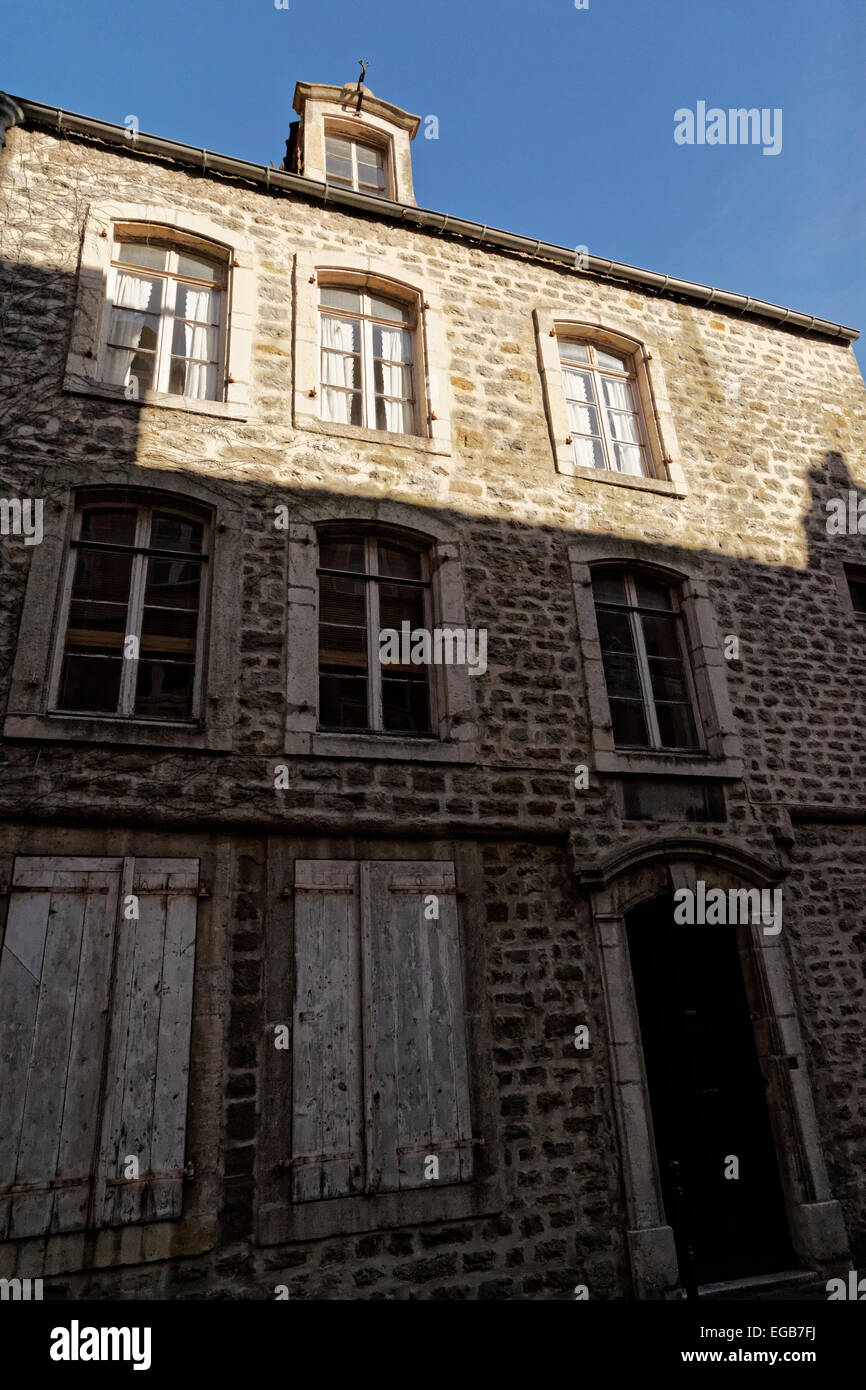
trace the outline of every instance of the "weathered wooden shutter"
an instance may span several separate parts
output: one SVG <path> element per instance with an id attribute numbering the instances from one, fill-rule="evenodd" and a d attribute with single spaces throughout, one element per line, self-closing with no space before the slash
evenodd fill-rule
<path id="1" fill-rule="evenodd" d="M 301 1201 L 343 1196 L 363 1191 L 360 1004 L 360 938 L 358 865 L 352 861 L 296 861 L 294 902 L 295 982 L 293 1052 L 292 1200 Z"/>
<path id="2" fill-rule="evenodd" d="M 0 965 L 0 1239 L 82 1229 L 87 1225 L 99 1109 L 106 1021 L 121 864 L 121 859 L 24 858 L 16 860 Z"/>
<path id="3" fill-rule="evenodd" d="M 133 893 L 138 899 L 139 919 L 119 921 L 114 971 L 103 1121 L 94 1208 L 96 1225 L 119 1225 L 181 1216 L 185 1157 L 185 1140 L 197 906 L 198 860 L 141 858 L 128 865 L 124 894 Z M 139 1178 L 130 1180 L 124 1173 L 129 1158 L 138 1160 Z"/>
<path id="4" fill-rule="evenodd" d="M 461 960 L 454 865 L 447 861 L 368 862 L 360 864 L 364 957 L 364 1075 L 367 1147 L 367 1191 L 375 1192 L 433 1186 L 425 1176 L 425 1157 L 434 1156 L 439 1160 L 438 1183 L 465 1181 L 471 1177 L 473 1160 Z M 425 901 L 433 897 L 438 917 L 425 915 Z"/>

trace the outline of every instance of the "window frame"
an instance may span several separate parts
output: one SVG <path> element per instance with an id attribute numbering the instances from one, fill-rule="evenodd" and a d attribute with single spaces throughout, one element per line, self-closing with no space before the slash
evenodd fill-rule
<path id="1" fill-rule="evenodd" d="M 533 312 L 543 397 L 556 472 L 593 482 L 626 487 L 683 498 L 689 493 L 680 460 L 680 450 L 662 366 L 662 343 L 639 337 L 612 324 L 591 323 L 538 307 Z M 637 412 L 646 446 L 647 476 L 627 474 L 611 468 L 589 468 L 577 464 L 568 414 L 559 343 L 564 340 L 587 344 L 626 359 L 634 373 L 632 395 L 640 407 Z"/>
<path id="2" fill-rule="evenodd" d="M 319 418 L 326 424 L 355 424 L 351 421 L 343 422 L 330 420 L 324 413 L 326 388 L 350 395 L 360 394 L 363 420 L 355 428 L 411 439 L 428 437 L 420 432 L 418 380 L 419 376 L 420 336 L 418 330 L 418 303 L 416 298 L 399 298 L 393 295 L 373 293 L 370 288 L 325 279 L 319 282 Z M 323 339 L 323 319 L 330 317 L 358 323 L 360 346 L 358 353 L 344 354 L 358 357 L 360 372 L 360 387 L 357 392 L 325 382 L 322 368 L 325 353 L 338 351 L 325 347 Z M 412 392 L 410 398 L 387 397 L 376 392 L 375 369 L 377 359 L 375 355 L 374 330 L 376 326 L 400 329 L 410 337 L 410 355 L 408 364 L 401 363 L 402 370 L 409 372 Z M 384 429 L 377 424 L 377 401 L 399 399 L 405 409 L 408 405 L 411 429 L 396 431 Z M 323 305 L 321 301 L 321 291 L 333 288 L 359 293 L 361 304 L 361 311 L 342 310 Z M 374 298 L 380 298 L 404 309 L 408 314 L 408 323 L 400 324 L 373 314 L 370 306 Z"/>
<path id="3" fill-rule="evenodd" d="M 210 519 L 205 510 L 152 499 L 137 503 L 85 498 L 76 505 L 69 542 L 56 638 L 49 683 L 48 714 L 82 718 L 172 726 L 198 726 L 200 720 L 203 674 L 206 661 L 213 537 Z M 135 636 L 138 656 L 123 659 L 118 697 L 119 710 L 114 712 L 91 710 L 73 710 L 62 707 L 58 703 L 78 551 L 87 548 L 118 553 L 133 553 L 126 607 L 127 627 L 124 638 Z M 193 559 L 202 564 L 200 596 L 196 627 L 194 672 L 190 714 L 182 718 L 160 719 L 134 712 L 148 559 L 153 553 L 165 558 Z M 136 506 L 135 538 L 131 546 L 91 543 L 81 540 L 80 533 L 85 511 L 103 509 L 107 511 L 122 506 Z M 149 546 L 155 512 L 168 513 L 203 525 L 201 554 L 163 551 Z"/>
<path id="4" fill-rule="evenodd" d="M 84 467 L 80 485 L 56 492 L 55 505 L 45 511 L 43 544 L 34 548 L 26 587 L 3 733 L 4 737 L 68 742 L 85 741 L 98 744 L 213 749 L 232 749 L 239 689 L 240 655 L 237 633 L 241 618 L 237 580 L 245 551 L 242 511 L 189 473 L 175 479 L 161 470 L 131 465 L 111 487 L 100 476 L 104 467 L 95 463 Z M 54 691 L 56 649 L 66 638 L 61 624 L 75 513 L 79 507 L 99 502 L 138 506 L 154 498 L 161 509 L 187 513 L 210 522 L 209 576 L 205 581 L 207 618 L 200 644 L 202 674 L 197 719 L 175 722 L 109 715 L 56 712 L 49 707 L 48 695 Z"/>
<path id="5" fill-rule="evenodd" d="M 476 757 L 476 731 L 472 678 L 465 667 L 443 664 L 430 669 L 432 735 L 426 736 L 383 733 L 325 732 L 318 728 L 318 539 L 320 530 L 379 530 L 421 545 L 428 550 L 430 582 L 430 627 L 468 628 L 459 546 L 454 529 L 435 515 L 423 516 L 424 531 L 419 530 L 417 508 L 383 499 L 371 504 L 369 499 L 343 499 L 344 513 L 337 518 L 329 501 L 307 503 L 307 519 L 288 525 L 288 583 L 287 650 L 293 654 L 286 671 L 286 714 L 284 752 L 291 754 L 361 759 L 473 763 Z"/>
<path id="6" fill-rule="evenodd" d="M 680 549 L 615 538 L 587 536 L 570 544 L 568 550 L 582 668 L 589 711 L 591 750 L 596 770 L 603 773 L 661 774 L 739 780 L 744 776 L 744 752 L 738 724 L 733 711 L 728 682 L 735 677 L 724 655 L 709 585 L 700 566 L 685 559 Z M 682 633 L 689 656 L 695 697 L 694 714 L 703 747 L 691 750 L 620 749 L 615 745 L 592 583 L 592 569 L 640 569 L 677 589 L 682 620 Z"/>
<path id="7" fill-rule="evenodd" d="M 364 134 L 372 138 L 359 139 L 356 130 L 333 121 L 325 119 L 323 135 L 323 156 L 326 183 L 390 201 L 392 187 L 390 142 L 387 137 L 377 140 L 372 134 L 369 127 L 364 126 Z M 382 161 L 383 187 L 381 192 L 375 191 L 367 187 L 361 187 L 358 178 L 358 167 L 357 152 L 358 148 L 371 150 L 380 156 Z M 329 152 L 327 143 L 332 139 L 345 141 L 351 147 L 352 180 L 347 181 L 329 176 L 328 167 Z"/>
<path id="8" fill-rule="evenodd" d="M 599 607 L 626 614 L 631 632 L 642 695 L 641 705 L 650 741 L 648 745 L 615 743 L 616 751 L 623 753 L 660 753 L 673 756 L 702 754 L 707 748 L 687 643 L 680 592 L 677 585 L 662 581 L 669 592 L 671 605 L 669 612 L 675 615 L 674 627 L 697 740 L 694 745 L 666 745 L 662 743 L 642 616 L 652 614 L 654 610 L 641 608 L 638 598 L 636 580 L 642 576 L 659 585 L 660 576 L 639 567 L 605 566 L 600 564 L 591 566 L 592 577 L 606 573 L 619 575 L 623 580 L 627 603 L 622 605 L 600 603 L 594 593 L 593 598 L 597 614 Z M 658 610 L 658 614 L 665 614 L 665 610 Z M 608 689 L 608 706 L 611 699 Z"/>
<path id="9" fill-rule="evenodd" d="M 106 200 L 90 204 L 85 219 L 70 340 L 62 388 L 71 393 L 105 397 L 136 409 L 151 406 L 244 421 L 250 414 L 250 386 L 255 297 L 254 244 L 250 237 L 231 231 L 204 217 L 178 209 Z M 113 299 L 113 256 L 116 229 L 122 228 L 130 238 L 167 240 L 209 258 L 224 260 L 227 268 L 223 318 L 221 399 L 209 400 L 149 389 L 128 397 L 123 386 L 104 381 L 102 367 L 112 303 L 107 290 L 111 284 Z"/>
<path id="10" fill-rule="evenodd" d="M 417 270 L 392 257 L 369 257 L 340 252 L 322 253 L 296 252 L 294 287 L 293 422 L 296 429 L 428 454 L 448 456 L 452 453 L 450 358 L 446 342 L 444 304 L 440 293 L 417 278 Z M 415 427 L 424 433 L 409 435 L 322 419 L 320 406 L 321 374 L 320 286 L 361 290 L 415 306 L 414 380 L 415 392 Z"/>
<path id="11" fill-rule="evenodd" d="M 430 547 L 399 531 L 381 527 L 363 528 L 336 524 L 320 527 L 317 536 L 316 590 L 317 620 L 321 605 L 321 593 L 318 581 L 322 574 L 330 574 L 365 582 L 365 596 L 367 651 L 367 696 L 368 724 L 365 728 L 337 727 L 321 724 L 321 696 L 317 700 L 317 732 L 327 735 L 351 735 L 412 740 L 437 738 L 438 717 L 435 667 L 426 667 L 426 681 L 429 715 L 429 730 L 417 733 L 388 729 L 383 726 L 383 681 L 382 664 L 378 658 L 379 638 L 381 631 L 379 585 L 391 582 L 423 589 L 424 622 L 429 631 L 434 627 Z M 365 571 L 361 572 L 337 571 L 321 566 L 318 542 L 358 533 L 363 539 Z M 378 547 L 380 540 L 390 540 L 415 550 L 421 561 L 422 578 L 416 581 L 378 575 Z M 317 659 L 318 690 L 321 682 L 320 659 Z"/>
<path id="12" fill-rule="evenodd" d="M 149 230 L 142 232 L 136 224 L 115 223 L 111 260 L 106 292 L 106 302 L 98 361 L 99 380 L 108 387 L 118 384 L 106 381 L 107 353 L 115 347 L 110 341 L 114 315 L 118 275 L 124 273 L 162 280 L 166 287 L 160 312 L 157 345 L 153 351 L 154 361 L 153 385 L 145 389 L 184 400 L 224 403 L 227 384 L 226 350 L 230 268 L 225 249 L 216 247 L 211 243 L 159 235 Z M 180 321 L 175 313 L 178 287 L 181 283 L 218 291 L 220 300 L 215 367 L 218 395 L 214 397 L 189 397 L 169 389 L 172 363 L 175 356 L 172 346 L 175 323 Z M 167 262 L 164 271 L 136 265 L 119 260 L 117 247 L 129 243 L 161 247 L 167 251 Z M 221 280 L 212 284 L 178 273 L 178 262 L 184 250 L 222 267 Z M 121 387 L 125 394 L 125 382 Z"/>
<path id="13" fill-rule="evenodd" d="M 622 370 L 602 367 L 598 361 L 598 353 L 605 351 L 593 341 L 557 336 L 557 343 L 570 342 L 587 348 L 588 363 L 569 362 L 560 355 L 564 393 L 567 407 L 573 399 L 568 395 L 565 383 L 565 373 L 570 370 L 589 373 L 594 395 L 593 402 L 573 402 L 590 405 L 597 411 L 601 432 L 596 436 L 577 433 L 571 427 L 566 442 L 571 442 L 574 453 L 575 468 L 582 468 L 577 456 L 578 439 L 596 438 L 600 440 L 605 461 L 604 468 L 594 471 L 616 473 L 621 476 L 645 478 L 654 476 L 646 471 L 652 461 L 647 431 L 637 385 L 637 374 L 633 356 L 629 354 L 622 355 L 625 365 Z M 639 438 L 637 446 L 640 452 L 641 473 L 633 474 L 614 467 L 613 459 L 616 444 L 632 443 L 615 439 L 609 430 L 608 411 L 613 408 L 604 403 L 601 385 L 602 376 L 625 382 L 632 405 L 631 413 L 636 419 Z"/>

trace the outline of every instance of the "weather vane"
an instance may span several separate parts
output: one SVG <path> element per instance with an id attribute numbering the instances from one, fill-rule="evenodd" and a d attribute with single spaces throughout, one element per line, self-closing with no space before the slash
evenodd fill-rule
<path id="1" fill-rule="evenodd" d="M 371 60 L 358 60 L 361 68 L 361 74 L 358 81 L 357 90 L 358 101 L 356 110 L 360 112 L 363 98 L 363 87 L 365 80 L 367 71 L 370 65 Z"/>

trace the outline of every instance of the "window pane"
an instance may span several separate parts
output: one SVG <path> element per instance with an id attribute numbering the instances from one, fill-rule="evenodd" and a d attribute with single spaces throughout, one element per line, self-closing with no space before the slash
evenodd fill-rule
<path id="1" fill-rule="evenodd" d="M 367 702 L 367 678 L 344 677 L 324 673 L 320 676 L 319 689 L 319 722 L 321 727 L 337 729 L 366 729 L 368 725 Z"/>
<path id="2" fill-rule="evenodd" d="M 430 719 L 429 690 L 427 680 L 394 678 L 383 674 L 382 687 L 383 727 L 386 731 L 416 734 L 426 734 L 431 732 Z"/>
<path id="3" fill-rule="evenodd" d="M 158 315 L 162 309 L 165 280 L 155 279 L 119 270 L 117 272 L 113 303 L 117 310 L 124 309 L 137 314 L 149 313 Z"/>
<path id="4" fill-rule="evenodd" d="M 93 508 L 85 510 L 82 516 L 80 537 L 84 540 L 91 540 L 101 543 L 134 544 L 135 538 L 137 512 L 134 508 L 107 510 Z"/>
<path id="5" fill-rule="evenodd" d="M 627 601 L 624 577 L 622 573 L 592 571 L 593 594 L 597 603 L 606 602 L 626 605 Z"/>
<path id="6" fill-rule="evenodd" d="M 575 436 L 573 440 L 575 464 L 580 467 L 600 469 L 605 469 L 607 465 L 601 440 Z"/>
<path id="7" fill-rule="evenodd" d="M 599 366 L 607 369 L 626 370 L 626 360 L 596 348 L 596 359 Z"/>
<path id="8" fill-rule="evenodd" d="M 643 700 L 643 696 L 636 659 L 629 655 L 607 652 L 603 654 L 603 663 L 609 699 L 618 698 Z"/>
<path id="9" fill-rule="evenodd" d="M 221 316 L 222 291 L 194 287 L 178 284 L 175 312 L 177 318 L 207 325 L 219 325 Z M 215 357 L 217 353 L 201 354 L 196 351 L 191 352 L 182 346 L 175 337 L 174 350 L 185 355 L 198 356 L 205 355 Z"/>
<path id="10" fill-rule="evenodd" d="M 393 629 L 399 632 L 403 621 L 408 621 L 412 629 L 424 628 L 424 591 L 419 588 L 407 588 L 403 586 L 382 583 L 379 587 L 380 624 L 382 629 Z M 401 668 L 391 665 L 387 668 L 393 671 Z M 415 666 L 409 669 L 420 669 Z"/>
<path id="11" fill-rule="evenodd" d="M 422 579 L 422 557 L 418 551 L 394 542 L 379 540 L 378 545 L 378 560 L 377 569 L 379 574 L 397 578 Z"/>
<path id="12" fill-rule="evenodd" d="M 73 598 L 94 598 L 126 603 L 128 599 L 133 556 L 129 555 L 78 549 L 72 591 Z"/>
<path id="13" fill-rule="evenodd" d="M 213 363 L 199 362 L 173 357 L 171 361 L 169 379 L 169 393 L 201 400 L 213 400 L 221 398 L 219 368 Z"/>
<path id="14" fill-rule="evenodd" d="M 213 363 L 217 360 L 219 344 L 219 332 L 218 328 L 175 320 L 173 331 L 172 351 L 176 358 L 188 358 L 196 361 Z"/>
<path id="15" fill-rule="evenodd" d="M 361 313 L 361 296 L 359 291 L 349 288 L 322 286 L 320 292 L 320 302 L 322 306 L 353 312 Z"/>
<path id="16" fill-rule="evenodd" d="M 613 439 L 630 443 L 640 444 L 640 436 L 638 431 L 637 420 L 634 414 L 607 410 L 608 428 Z"/>
<path id="17" fill-rule="evenodd" d="M 348 139 L 344 139 L 333 135 L 326 136 L 326 150 L 328 154 L 333 154 L 342 158 L 351 158 L 351 143 Z"/>
<path id="18" fill-rule="evenodd" d="M 648 657 L 664 657 L 682 660 L 682 655 L 675 624 L 679 620 L 674 616 L 653 616 L 643 615 L 640 619 Z"/>
<path id="19" fill-rule="evenodd" d="M 616 470 L 628 475 L 637 476 L 644 475 L 642 456 L 642 451 L 638 446 L 616 443 L 613 447 Z"/>
<path id="20" fill-rule="evenodd" d="M 342 387 L 351 390 L 360 389 L 360 358 L 356 356 L 327 350 L 322 352 L 322 378 L 324 384 Z"/>
<path id="21" fill-rule="evenodd" d="M 673 606 L 670 589 L 668 585 L 636 576 L 635 580 L 638 606 L 653 608 L 670 612 L 675 611 Z"/>
<path id="22" fill-rule="evenodd" d="M 600 436 L 598 412 L 593 406 L 582 405 L 568 400 L 567 404 L 570 430 L 578 434 Z"/>
<path id="23" fill-rule="evenodd" d="M 116 655 L 121 653 L 126 632 L 127 608 L 126 604 L 98 603 L 79 600 L 73 600 L 70 605 L 69 620 L 66 637 L 66 648 L 91 654 Z"/>
<path id="24" fill-rule="evenodd" d="M 117 709 L 123 658 L 108 659 L 67 653 L 64 657 L 58 696 L 58 708 L 71 711 L 85 711 L 114 713 Z"/>
<path id="25" fill-rule="evenodd" d="M 166 663 L 144 659 L 138 664 L 135 703 L 135 714 L 140 717 L 168 719 L 188 718 L 191 714 L 194 679 L 194 664 Z"/>
<path id="26" fill-rule="evenodd" d="M 600 607 L 596 613 L 602 653 L 622 654 L 634 657 L 634 646 L 631 623 L 627 612 L 615 612 Z"/>
<path id="27" fill-rule="evenodd" d="M 629 383 L 621 379 L 615 379 L 602 376 L 601 381 L 605 404 L 615 409 L 633 412 L 634 405 Z"/>
<path id="28" fill-rule="evenodd" d="M 175 550 L 194 553 L 201 553 L 204 528 L 202 523 L 169 513 L 156 512 L 153 516 L 150 540 L 150 545 L 154 548 Z"/>
<path id="29" fill-rule="evenodd" d="M 643 706 L 639 702 L 613 699 L 609 702 L 615 745 L 646 748 L 650 746 Z"/>
<path id="30" fill-rule="evenodd" d="M 373 332 L 374 358 L 383 360 L 389 363 L 407 363 L 412 361 L 412 334 L 404 330 L 387 328 L 374 324 Z"/>
<path id="31" fill-rule="evenodd" d="M 321 575 L 319 582 L 319 615 L 321 623 L 356 627 L 362 630 L 366 629 L 366 582 L 329 575 Z"/>
<path id="32" fill-rule="evenodd" d="M 326 537 L 321 540 L 319 546 L 319 560 L 321 567 L 346 571 L 365 572 L 364 545 L 363 538 L 359 536 L 351 537 Z"/>
<path id="33" fill-rule="evenodd" d="M 155 357 L 152 353 L 133 352 L 128 350 L 117 350 L 109 348 L 106 352 L 105 361 L 104 379 L 107 384 L 124 385 L 135 381 L 135 395 L 140 396 L 146 391 L 152 389 L 153 385 Z"/>
<path id="34" fill-rule="evenodd" d="M 691 748 L 700 746 L 692 710 L 690 704 L 680 703 L 672 704 L 656 703 L 656 713 L 663 747 L 676 747 Z"/>
<path id="35" fill-rule="evenodd" d="M 376 419 L 375 428 L 386 431 L 402 434 L 411 434 L 414 430 L 414 408 L 412 403 L 391 400 L 377 396 L 376 405 Z"/>
<path id="36" fill-rule="evenodd" d="M 166 268 L 168 251 L 165 246 L 148 245 L 143 243 L 121 242 L 116 245 L 115 252 L 115 259 L 127 264 L 162 270 Z"/>
<path id="37" fill-rule="evenodd" d="M 383 152 L 377 147 L 364 145 L 359 143 L 356 147 L 356 156 L 360 172 L 361 166 L 366 173 L 381 169 L 383 165 Z"/>
<path id="38" fill-rule="evenodd" d="M 565 392 L 567 400 L 594 404 L 595 398 L 590 374 L 573 370 L 566 370 L 563 372 Z"/>
<path id="39" fill-rule="evenodd" d="M 147 606 L 198 611 L 201 565 L 194 562 L 149 558 L 145 596 Z"/>
<path id="40" fill-rule="evenodd" d="M 140 655 L 145 657 L 184 662 L 194 662 L 198 616 L 196 611 L 177 609 L 158 609 L 145 608 L 142 617 L 142 626 L 140 642 Z"/>
<path id="41" fill-rule="evenodd" d="M 405 305 L 371 295 L 370 305 L 372 317 L 385 319 L 401 323 L 409 323 L 411 316 L 409 308 Z"/>
<path id="42" fill-rule="evenodd" d="M 224 272 L 224 263 L 203 259 L 181 251 L 178 256 L 178 273 L 183 276 L 213 282 L 221 280 Z M 185 287 L 179 287 L 178 292 L 179 293 Z"/>
<path id="43" fill-rule="evenodd" d="M 588 349 L 584 344 L 565 341 L 559 341 L 559 350 L 560 358 L 564 361 L 568 361 L 584 363 L 588 363 L 589 359 Z"/>
<path id="44" fill-rule="evenodd" d="M 136 312 L 114 307 L 108 339 L 111 346 L 120 348 L 143 349 L 151 352 L 156 349 L 158 339 L 159 317 L 153 314 Z"/>
<path id="45" fill-rule="evenodd" d="M 650 658 L 649 663 L 653 694 L 657 700 L 681 701 L 688 702 L 689 696 L 682 661 L 662 658 Z"/>

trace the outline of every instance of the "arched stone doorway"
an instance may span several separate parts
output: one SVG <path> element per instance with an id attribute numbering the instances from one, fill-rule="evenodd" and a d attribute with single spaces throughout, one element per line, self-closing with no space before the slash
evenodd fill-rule
<path id="1" fill-rule="evenodd" d="M 580 876 L 589 892 L 603 974 L 611 1068 L 628 1222 L 627 1236 L 634 1296 L 641 1299 L 676 1298 L 684 1285 L 671 1214 L 672 1195 L 660 1169 L 653 1125 L 653 1113 L 632 958 L 629 949 L 629 922 L 637 923 L 642 905 L 670 898 L 677 889 L 687 887 L 694 892 L 699 879 L 725 890 L 776 887 L 784 877 L 779 869 L 736 847 L 695 836 L 639 844 L 618 851 Z M 841 1208 L 831 1194 L 818 1130 L 786 950 L 784 929 L 777 935 L 764 934 L 759 924 L 734 930 L 755 1058 L 766 1087 L 765 1108 L 787 1233 L 795 1256 L 806 1269 L 830 1270 L 848 1261 L 848 1244 Z M 771 1239 L 759 1262 L 770 1259 Z"/>

